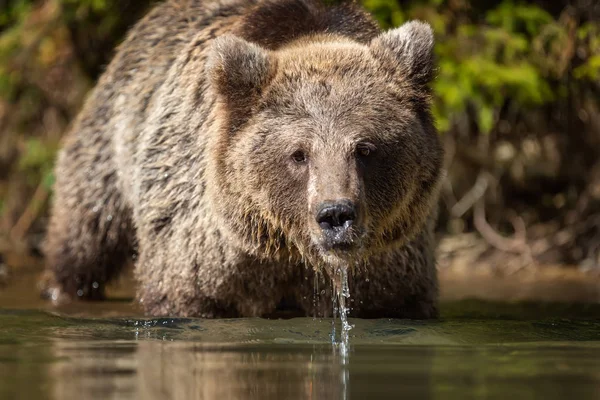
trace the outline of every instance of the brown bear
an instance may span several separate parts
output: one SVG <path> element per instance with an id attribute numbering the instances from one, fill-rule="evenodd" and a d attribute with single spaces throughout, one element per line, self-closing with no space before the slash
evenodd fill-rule
<path id="1" fill-rule="evenodd" d="M 315 0 L 170 0 L 159 5 L 132 29 L 67 135 L 57 162 L 55 194 L 46 244 L 48 268 L 53 281 L 49 294 L 54 298 L 102 298 L 105 284 L 115 277 L 130 257 L 134 257 L 138 299 L 149 315 L 217 317 L 266 316 L 284 307 L 304 315 L 331 316 L 332 279 L 340 266 L 350 265 L 350 317 L 436 317 L 438 295 L 433 234 L 443 154 L 430 111 L 430 84 L 433 74 L 433 36 L 429 25 L 415 21 L 382 33 L 372 17 L 353 2 L 327 6 Z"/>

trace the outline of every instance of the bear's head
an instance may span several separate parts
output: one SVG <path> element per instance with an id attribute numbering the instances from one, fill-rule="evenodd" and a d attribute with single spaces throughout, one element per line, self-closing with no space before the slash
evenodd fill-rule
<path id="1" fill-rule="evenodd" d="M 318 35 L 298 40 L 277 50 L 269 50 L 232 35 L 216 39 L 207 63 L 210 84 L 216 93 L 218 101 L 217 121 L 219 128 L 211 151 L 216 189 L 213 200 L 223 216 L 223 223 L 240 237 L 249 251 L 270 257 L 275 254 L 316 258 L 328 264 L 336 260 L 356 260 L 390 247 L 403 245 L 421 230 L 437 199 L 443 154 L 430 111 L 430 91 L 428 87 L 433 75 L 433 35 L 429 26 L 419 22 L 409 22 L 401 27 L 382 33 L 366 45 L 336 35 Z"/>

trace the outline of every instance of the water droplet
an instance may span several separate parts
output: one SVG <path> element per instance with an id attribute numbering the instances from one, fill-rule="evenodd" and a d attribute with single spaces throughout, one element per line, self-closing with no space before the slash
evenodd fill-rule
<path id="1" fill-rule="evenodd" d="M 84 293 L 83 290 L 79 289 L 77 292 L 77 296 L 82 297 Z"/>
<path id="2" fill-rule="evenodd" d="M 99 287 L 99 283 L 97 282 L 93 282 L 92 286 L 94 289 L 98 289 Z"/>
<path id="3" fill-rule="evenodd" d="M 101 206 L 97 205 L 91 210 L 95 213 L 98 213 L 100 211 L 100 207 Z"/>
<path id="4" fill-rule="evenodd" d="M 319 293 L 322 295 L 325 295 L 325 290 L 323 290 Z"/>
<path id="5" fill-rule="evenodd" d="M 106 219 L 109 223 L 111 221 L 113 220 L 113 216 L 112 215 L 108 215 Z"/>
<path id="6" fill-rule="evenodd" d="M 370 281 L 369 278 L 367 278 L 364 280 L 368 283 Z"/>

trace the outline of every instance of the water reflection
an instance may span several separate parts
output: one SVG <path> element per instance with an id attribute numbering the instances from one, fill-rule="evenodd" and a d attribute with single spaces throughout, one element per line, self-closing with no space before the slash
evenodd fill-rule
<path id="1" fill-rule="evenodd" d="M 52 348 L 54 360 L 62 360 L 51 366 L 50 371 L 54 398 L 105 399 L 117 398 L 172 399 L 337 399 L 363 398 L 368 394 L 377 394 L 377 398 L 396 398 L 400 395 L 430 399 L 431 388 L 430 377 L 436 351 L 420 347 L 416 353 L 406 346 L 404 351 L 394 351 L 386 346 L 350 347 L 342 351 L 328 340 L 331 321 L 304 319 L 282 321 L 248 320 L 203 321 L 162 319 L 158 320 L 126 321 L 114 320 L 110 324 L 79 320 L 74 325 L 52 329 Z M 392 321 L 371 321 L 355 331 L 362 341 L 398 340 L 415 334 L 417 330 L 394 327 Z"/>
<path id="2" fill-rule="evenodd" d="M 51 369 L 55 398 L 107 399 L 124 397 L 150 399 L 290 399 L 296 398 L 335 399 L 348 398 L 349 382 L 349 371 L 340 358 L 324 346 L 295 346 L 269 350 L 259 347 L 246 346 L 237 348 L 191 343 L 145 340 L 137 342 L 127 342 L 117 346 L 113 343 L 71 343 L 63 341 L 54 342 L 55 356 L 69 361 L 54 365 Z"/>
<path id="3" fill-rule="evenodd" d="M 283 345 L 279 346 L 247 345 L 226 346 L 187 342 L 146 340 L 111 342 L 71 342 L 57 339 L 52 344 L 54 363 L 48 365 L 47 382 L 52 382 L 52 399 L 113 399 L 120 398 L 165 399 L 359 399 L 369 398 L 388 399 L 408 398 L 412 399 L 527 398 L 564 399 L 568 396 L 580 399 L 600 399 L 600 348 L 596 346 L 483 346 L 470 347 L 456 346 L 363 346 L 350 352 L 346 361 L 325 345 Z"/>

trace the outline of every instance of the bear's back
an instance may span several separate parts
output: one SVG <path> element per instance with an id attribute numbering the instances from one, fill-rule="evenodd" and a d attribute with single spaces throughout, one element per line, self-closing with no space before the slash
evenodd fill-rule
<path id="1" fill-rule="evenodd" d="M 324 33 L 346 36 L 365 44 L 378 34 L 379 30 L 374 20 L 362 9 L 350 2 L 335 6 L 324 7 L 321 0 L 170 0 L 158 5 L 131 30 L 97 85 L 95 102 L 98 109 L 111 104 L 117 104 L 116 97 L 123 94 L 127 99 L 120 102 L 127 105 L 126 112 L 143 118 L 149 102 L 182 51 L 201 31 L 207 31 L 203 42 L 198 42 L 199 46 L 207 45 L 214 36 L 214 24 L 224 19 L 236 21 L 231 27 L 231 33 L 270 49 L 276 49 L 304 35 Z M 117 113 L 124 110 L 120 107 L 115 107 Z"/>
<path id="2" fill-rule="evenodd" d="M 243 17 L 234 33 L 248 41 L 256 43 L 268 49 L 275 50 L 303 36 L 318 34 L 332 34 L 348 37 L 360 43 L 366 43 L 373 39 L 380 31 L 374 19 L 367 13 L 353 2 L 347 1 L 335 6 L 324 6 L 323 0 L 262 0 L 249 10 Z"/>

